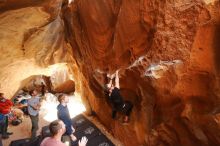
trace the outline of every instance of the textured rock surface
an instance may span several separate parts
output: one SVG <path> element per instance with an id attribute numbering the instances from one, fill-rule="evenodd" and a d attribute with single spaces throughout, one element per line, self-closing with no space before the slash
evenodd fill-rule
<path id="1" fill-rule="evenodd" d="M 41 74 L 52 75 L 52 70 L 47 66 L 65 61 L 70 69 L 70 73 L 74 75 L 76 91 L 80 92 L 89 110 L 94 110 L 100 120 L 109 130 L 116 137 L 127 146 L 142 145 L 170 145 L 174 146 L 215 145 L 220 145 L 219 125 L 220 99 L 220 54 L 219 50 L 220 26 L 220 12 L 219 1 L 175 0 L 177 1 L 151 0 L 76 0 L 71 3 L 59 0 L 35 1 L 20 0 L 18 5 L 12 4 L 17 0 L 5 0 L 0 3 L 0 45 L 1 51 L 0 72 L 1 90 L 10 96 L 21 86 L 20 82 L 31 75 Z M 116 69 L 120 69 L 121 92 L 125 99 L 131 100 L 134 104 L 134 110 L 131 116 L 131 124 L 124 126 L 117 120 L 111 120 L 111 108 L 104 95 L 102 87 L 106 80 L 106 73 L 113 73 Z"/>
<path id="2" fill-rule="evenodd" d="M 17 1 L 13 0 L 9 1 L 7 0 L 5 1 L 1 1 L 0 6 L 0 10 L 2 11 L 0 15 L 0 46 L 1 54 L 0 69 L 1 67 L 0 76 L 1 83 L 0 86 L 1 92 L 5 93 L 7 97 L 11 98 L 19 88 L 23 86 L 20 82 L 31 76 L 36 75 L 44 75 L 51 76 L 56 68 L 50 65 L 64 61 L 67 62 L 70 57 L 70 53 L 68 53 L 68 48 L 64 40 L 64 26 L 63 21 L 60 17 L 60 13 L 61 7 L 63 3 L 59 0 L 53 1 L 27 1 Z"/>
<path id="3" fill-rule="evenodd" d="M 207 1 L 202 2 L 189 0 L 181 1 L 149 1 L 145 0 L 139 1 L 130 0 L 112 1 L 104 1 L 76 0 L 64 11 L 65 15 L 64 19 L 68 29 L 67 33 L 69 41 L 73 47 L 74 55 L 78 64 L 90 87 L 94 94 L 88 96 L 92 109 L 96 111 L 100 119 L 112 132 L 117 137 L 124 142 L 126 146 L 135 145 L 219 145 L 219 126 L 214 119 L 219 110 L 219 47 L 218 43 L 219 39 L 219 2 Z M 113 72 L 117 69 L 120 69 L 121 88 L 123 96 L 127 99 L 131 100 L 135 105 L 130 126 L 122 126 L 119 121 L 110 120 L 111 110 L 102 92 L 102 85 L 106 82 L 105 75 Z M 208 125 L 209 121 L 213 124 Z"/>

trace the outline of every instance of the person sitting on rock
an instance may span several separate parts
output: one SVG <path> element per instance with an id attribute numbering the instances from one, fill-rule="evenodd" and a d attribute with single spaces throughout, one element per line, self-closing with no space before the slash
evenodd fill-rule
<path id="1" fill-rule="evenodd" d="M 124 101 L 120 93 L 119 79 L 118 70 L 117 70 L 115 74 L 115 83 L 115 87 L 112 83 L 112 78 L 113 80 L 114 76 L 112 76 L 110 77 L 110 81 L 109 83 L 105 85 L 105 89 L 107 90 L 107 94 L 111 103 L 112 103 L 113 108 L 112 111 L 112 118 L 115 119 L 116 117 L 117 111 L 120 112 L 122 112 L 125 116 L 123 120 L 123 123 L 128 123 L 129 121 L 129 117 L 133 107 L 132 103 L 128 101 Z"/>
<path id="2" fill-rule="evenodd" d="M 52 136 L 50 137 L 45 138 L 42 142 L 40 146 L 66 146 L 66 144 L 64 144 L 61 140 L 62 135 L 66 132 L 66 128 L 65 125 L 62 120 L 56 120 L 52 122 L 51 122 L 49 126 L 49 129 Z M 86 137 L 82 137 L 82 139 L 78 141 L 78 146 L 86 146 L 88 139 Z"/>
<path id="3" fill-rule="evenodd" d="M 71 136 L 69 137 L 73 140 L 71 141 L 75 141 L 78 139 L 72 134 L 76 131 L 75 130 L 72 125 L 72 123 L 69 112 L 67 105 L 67 104 L 69 101 L 69 97 L 63 94 L 61 94 L 58 96 L 58 100 L 60 104 L 57 107 L 57 113 L 58 119 L 62 120 L 64 123 L 66 127 L 66 133 L 64 134 Z"/>
<path id="4" fill-rule="evenodd" d="M 14 134 L 11 132 L 7 132 L 8 125 L 9 121 L 8 123 L 9 114 L 11 113 L 11 108 L 13 105 L 13 103 L 9 100 L 5 98 L 3 93 L 0 93 L 0 112 L 2 119 L 1 117 L 2 121 L 2 124 L 0 128 L 1 128 L 2 138 L 5 139 L 10 137 L 8 135 Z"/>

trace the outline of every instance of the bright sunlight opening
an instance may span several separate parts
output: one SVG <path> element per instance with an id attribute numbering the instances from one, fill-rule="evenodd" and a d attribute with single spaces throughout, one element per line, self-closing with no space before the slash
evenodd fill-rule
<path id="1" fill-rule="evenodd" d="M 46 100 L 42 103 L 41 111 L 40 111 L 42 116 L 43 114 L 43 119 L 49 122 L 51 122 L 57 119 L 57 106 L 59 103 L 56 96 L 50 93 L 46 93 L 45 96 L 46 96 Z M 72 95 L 67 95 L 69 98 L 70 99 L 68 104 L 68 108 L 70 113 L 70 117 L 72 118 L 79 114 L 85 112 L 83 111 L 87 111 L 86 110 L 81 100 L 81 98 L 79 94 L 76 93 Z"/>

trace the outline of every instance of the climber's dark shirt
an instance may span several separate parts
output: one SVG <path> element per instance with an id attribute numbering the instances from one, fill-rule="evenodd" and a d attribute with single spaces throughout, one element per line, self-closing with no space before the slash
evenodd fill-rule
<path id="1" fill-rule="evenodd" d="M 116 86 L 112 91 L 111 95 L 109 96 L 110 100 L 110 102 L 114 105 L 112 106 L 116 109 L 120 109 L 123 105 L 124 101 L 123 103 L 123 99 L 120 93 L 120 91 Z"/>

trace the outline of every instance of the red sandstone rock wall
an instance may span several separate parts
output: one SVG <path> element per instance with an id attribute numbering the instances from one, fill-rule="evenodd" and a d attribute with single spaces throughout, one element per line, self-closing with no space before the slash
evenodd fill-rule
<path id="1" fill-rule="evenodd" d="M 113 135 L 123 142 L 125 146 L 147 145 L 154 146 L 160 145 L 183 146 L 215 146 L 220 145 L 220 114 L 220 87 L 220 62 L 219 42 L 220 34 L 220 7 L 219 1 L 175 0 L 176 1 L 156 0 L 77 0 L 68 5 L 68 1 L 56 0 L 38 1 L 32 0 L 5 0 L 0 2 L 0 30 L 2 39 L 0 40 L 1 54 L 1 70 L 0 75 L 1 89 L 8 91 L 3 85 L 10 80 L 16 85 L 28 76 L 45 73 L 42 69 L 52 64 L 66 61 L 74 74 L 76 90 L 80 92 L 88 110 L 94 110 L 100 120 L 109 130 Z M 120 78 L 121 92 L 125 99 L 133 102 L 134 108 L 129 125 L 124 126 L 117 120 L 111 120 L 111 108 L 104 95 L 102 86 L 106 81 L 106 73 L 112 73 L 120 68 Z M 22 67 L 25 71 L 24 75 L 8 73 L 17 67 Z M 20 29 L 15 29 L 16 25 L 11 24 L 19 24 Z M 13 62 L 14 57 L 18 62 Z M 11 53 L 13 57 L 7 57 Z M 12 63 L 7 67 L 8 62 Z"/>
<path id="2" fill-rule="evenodd" d="M 68 8 L 64 9 L 64 18 L 67 30 L 67 37 L 73 49 L 73 54 L 78 64 L 94 95 L 87 94 L 92 109 L 96 111 L 100 119 L 107 128 L 127 146 L 140 145 L 219 145 L 219 122 L 216 118 L 219 111 L 219 51 L 219 47 L 218 43 L 219 39 L 219 1 L 212 2 L 208 1 L 201 2 L 197 1 L 165 1 L 157 0 L 153 1 L 143 0 L 138 1 L 132 0 L 107 1 L 99 0 L 94 1 L 88 0 L 75 0 Z M 131 117 L 131 121 L 130 125 L 126 126 L 121 125 L 120 122 L 111 119 L 111 110 L 102 91 L 102 86 L 106 81 L 106 73 L 113 73 L 116 69 L 120 69 L 121 92 L 125 99 L 130 100 L 135 104 L 134 110 Z"/>

